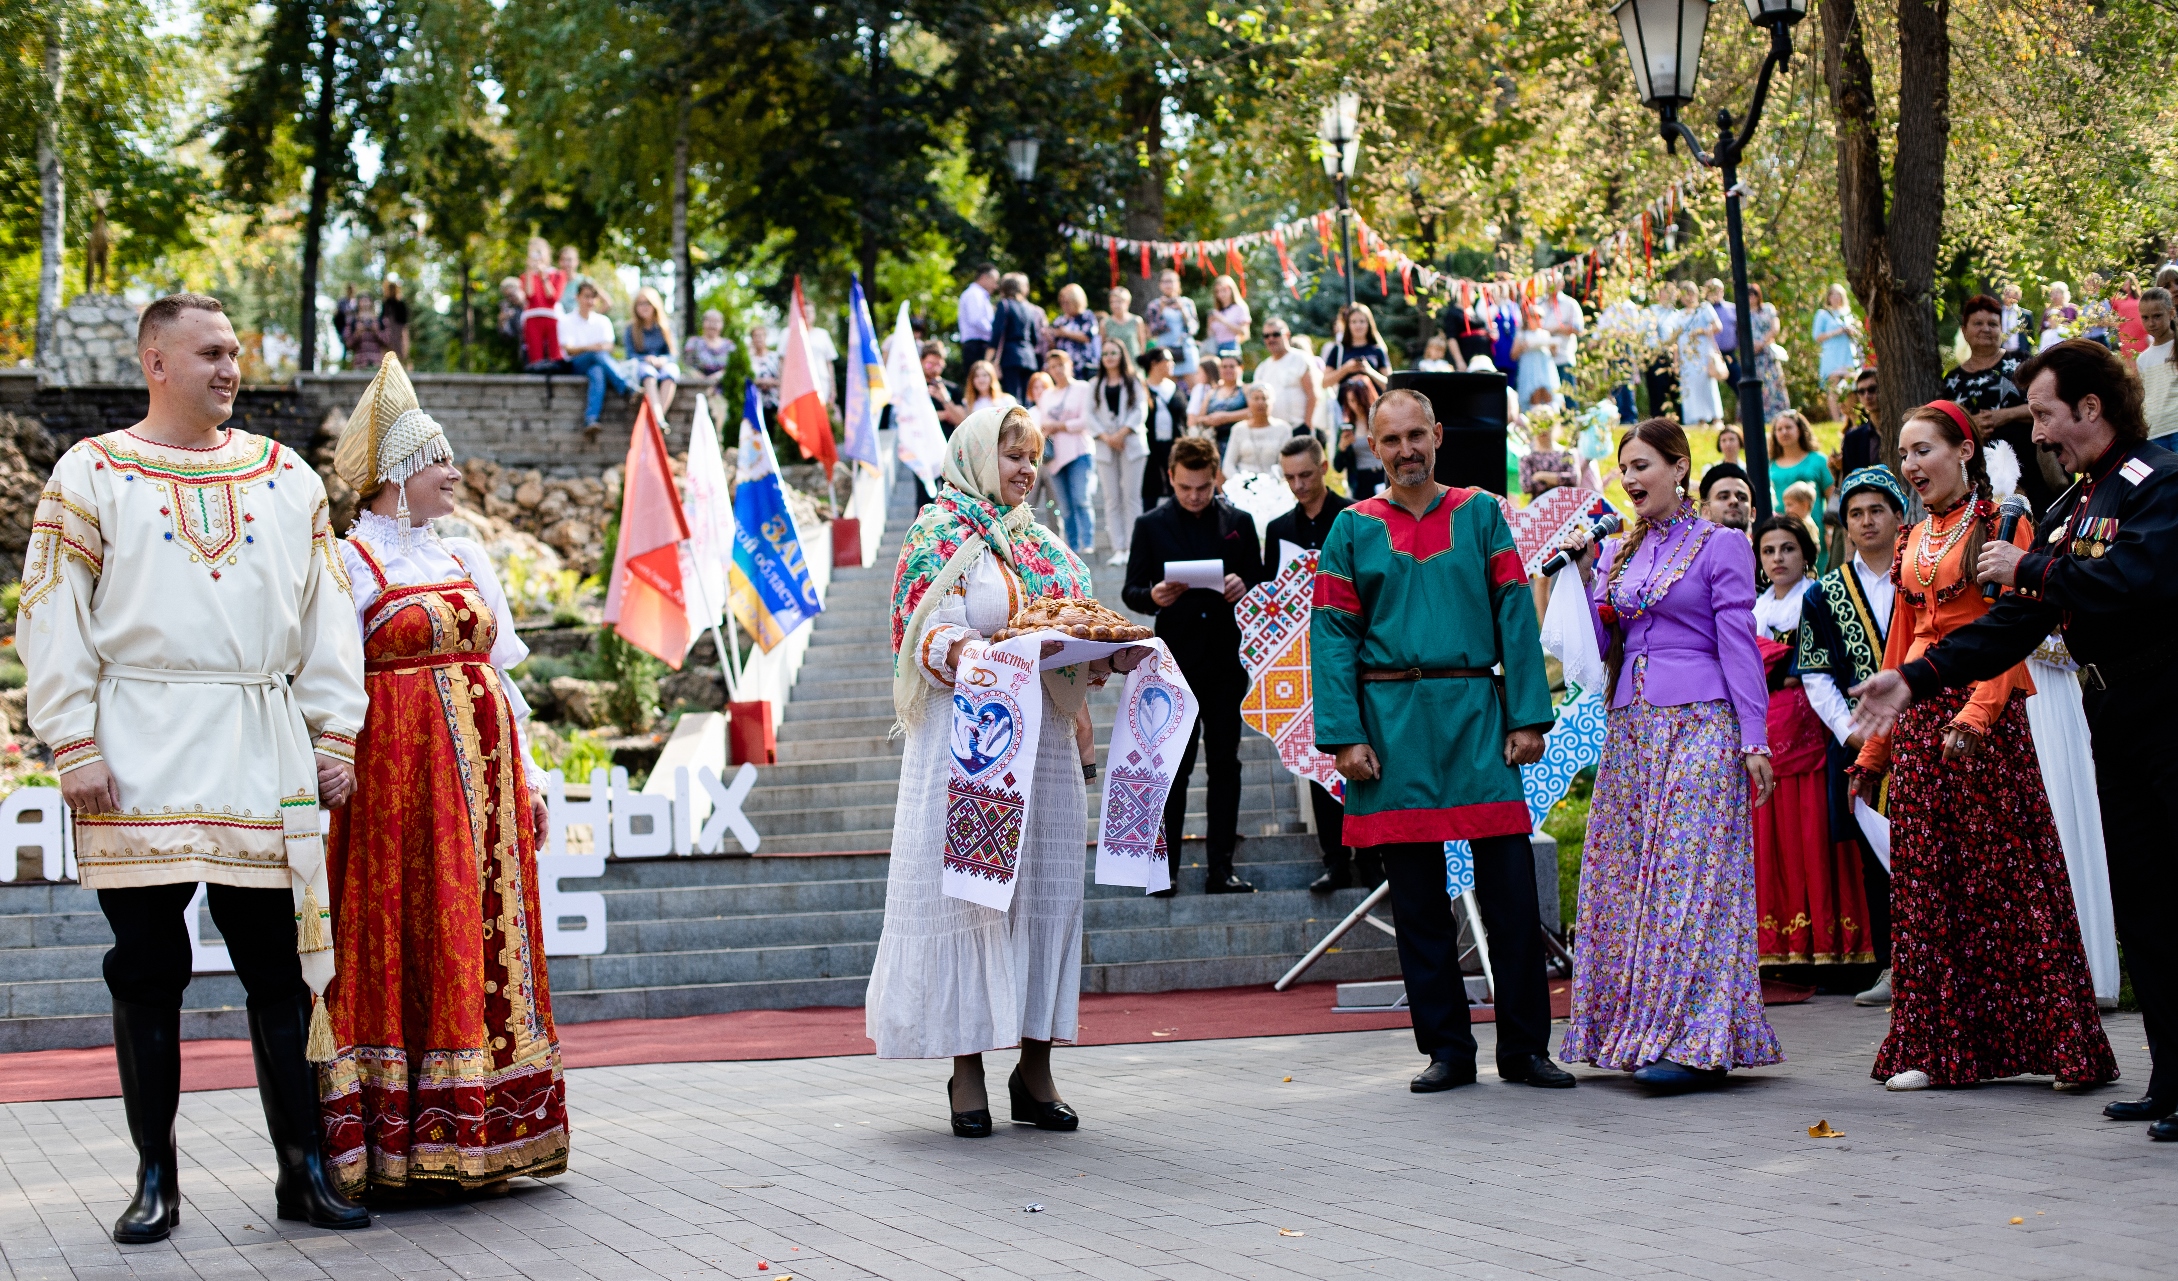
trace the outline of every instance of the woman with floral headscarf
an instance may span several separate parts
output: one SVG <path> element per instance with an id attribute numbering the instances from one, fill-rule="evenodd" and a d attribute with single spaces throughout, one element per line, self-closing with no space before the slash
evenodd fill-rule
<path id="1" fill-rule="evenodd" d="M 1014 896 L 1004 912 L 943 894 L 954 672 L 966 644 L 986 638 L 1038 598 L 1089 599 L 1091 574 L 1056 533 L 1033 521 L 1025 497 L 1034 483 L 1042 449 L 1041 433 L 1026 410 L 1016 408 L 979 410 L 960 424 L 948 443 L 943 486 L 906 533 L 894 593 L 895 706 L 905 737 L 883 928 L 867 998 L 866 1028 L 881 1058 L 953 1058 L 947 1098 L 955 1135 L 980 1138 L 992 1132 L 981 1055 L 1019 1044 L 1022 1061 L 1008 1082 L 1012 1119 L 1055 1130 L 1073 1130 L 1079 1119 L 1061 1099 L 1050 1073 L 1050 1047 L 1077 1036 L 1086 842 L 1085 771 L 1067 732 L 1091 685 L 1132 666 L 1138 651 L 1044 674 L 1042 723 Z"/>

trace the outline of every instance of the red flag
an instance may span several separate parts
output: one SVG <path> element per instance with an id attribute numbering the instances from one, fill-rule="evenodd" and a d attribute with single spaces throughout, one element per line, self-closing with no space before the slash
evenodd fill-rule
<path id="1" fill-rule="evenodd" d="M 819 373 L 810 347 L 804 315 L 805 304 L 799 275 L 794 278 L 787 339 L 780 378 L 778 420 L 785 431 L 798 442 L 803 458 L 820 460 L 829 481 L 838 457 L 828 412 L 818 389 Z"/>
<path id="2" fill-rule="evenodd" d="M 1283 280 L 1295 298 L 1299 298 L 1297 287 L 1298 274 L 1292 263 L 1282 229 L 1277 229 L 1272 232 L 1272 240 L 1277 252 Z"/>
<path id="3" fill-rule="evenodd" d="M 1642 237 L 1643 245 L 1645 274 L 1653 275 L 1653 261 L 1650 216 L 1647 210 L 1643 210 L 1641 217 Z"/>
<path id="4" fill-rule="evenodd" d="M 1115 238 L 1108 242 L 1108 253 L 1110 277 L 1110 286 L 1116 289 L 1119 285 L 1118 250 L 1118 242 Z"/>
<path id="5" fill-rule="evenodd" d="M 1152 251 L 1149 242 L 1141 242 L 1139 247 L 1140 251 L 1141 275 L 1145 280 L 1153 276 Z"/>
<path id="6" fill-rule="evenodd" d="M 650 401 L 646 397 L 640 407 L 625 462 L 620 523 L 604 618 L 624 640 L 679 670 L 690 645 L 690 630 L 681 573 L 681 546 L 690 536 L 672 472 L 666 445 Z"/>

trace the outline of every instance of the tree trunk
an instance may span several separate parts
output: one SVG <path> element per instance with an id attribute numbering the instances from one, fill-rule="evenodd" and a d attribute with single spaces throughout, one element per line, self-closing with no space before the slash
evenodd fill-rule
<path id="1" fill-rule="evenodd" d="M 1877 367 L 1881 459 L 1895 459 L 1900 417 L 1941 394 L 1942 361 L 1936 335 L 1934 277 L 1944 211 L 1943 174 L 1949 131 L 1948 0 L 1899 0 L 1899 105 L 1893 185 L 1886 199 L 1879 113 L 1872 66 L 1866 51 L 1857 0 L 1826 0 L 1821 7 L 1825 45 L 1825 71 L 1838 132 L 1841 254 L 1847 280 L 1865 317 L 1865 344 Z"/>
<path id="2" fill-rule="evenodd" d="M 690 141 L 692 94 L 685 70 L 680 76 L 674 140 L 671 227 L 671 252 L 676 274 L 675 309 L 678 313 L 678 331 L 684 339 L 698 329 L 694 312 L 695 289 L 688 235 Z"/>
<path id="3" fill-rule="evenodd" d="M 867 62 L 867 94 L 865 102 L 865 138 L 875 138 L 881 121 L 880 96 L 883 90 L 883 74 L 889 57 L 881 33 L 881 24 L 873 22 L 869 39 Z M 877 222 L 882 213 L 874 200 L 867 200 L 860 221 L 860 240 L 858 258 L 863 289 L 873 308 L 877 307 L 874 292 L 874 279 L 879 257 Z"/>
<path id="4" fill-rule="evenodd" d="M 1125 194 L 1126 207 L 1122 235 L 1131 239 L 1156 240 L 1165 236 L 1165 158 L 1162 146 L 1164 88 L 1147 62 L 1147 51 L 1140 51 L 1145 63 L 1122 92 L 1122 110 L 1126 113 L 1132 135 L 1139 141 L 1142 164 Z M 1153 260 L 1148 273 L 1142 273 L 1140 252 L 1122 255 L 1121 276 L 1134 296 L 1132 311 L 1139 316 L 1157 295 L 1155 278 L 1162 265 Z"/>
<path id="5" fill-rule="evenodd" d="M 49 4 L 44 45 L 44 74 L 50 97 L 39 117 L 36 148 L 41 200 L 41 241 L 38 305 L 34 340 L 38 365 L 56 375 L 62 367 L 55 328 L 62 301 L 65 245 L 65 193 L 61 133 L 64 109 L 65 31 L 62 4 Z"/>
<path id="6" fill-rule="evenodd" d="M 299 342 L 298 370 L 306 373 L 314 370 L 317 344 L 317 303 L 322 237 L 328 218 L 334 169 L 339 162 L 334 152 L 334 117 L 338 18 L 328 11 L 320 43 L 317 71 L 319 96 L 314 111 L 312 149 L 312 176 L 304 237 L 300 287 Z"/>

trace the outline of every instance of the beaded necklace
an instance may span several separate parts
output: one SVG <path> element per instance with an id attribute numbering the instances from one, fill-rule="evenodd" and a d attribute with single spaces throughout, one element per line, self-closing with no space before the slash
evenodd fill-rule
<path id="1" fill-rule="evenodd" d="M 1931 512 L 1929 518 L 1920 525 L 1915 558 L 1915 576 L 1925 590 L 1933 586 L 1941 563 L 1964 537 L 1972 522 L 1973 512 L 1972 494 L 1949 512 Z M 1931 553 L 1930 532 L 1937 522 L 1954 512 L 1961 513 L 1961 519 L 1944 535 L 1941 544 Z"/>
<path id="2" fill-rule="evenodd" d="M 1693 503 L 1687 499 L 1670 517 L 1653 527 L 1666 541 L 1658 545 L 1655 562 L 1639 586 L 1634 588 L 1630 599 L 1622 593 L 1620 582 L 1611 583 L 1605 603 L 1610 613 L 1606 624 L 1629 625 L 1654 607 L 1687 571 L 1706 539 L 1707 533 L 1716 527 L 1695 519 Z"/>

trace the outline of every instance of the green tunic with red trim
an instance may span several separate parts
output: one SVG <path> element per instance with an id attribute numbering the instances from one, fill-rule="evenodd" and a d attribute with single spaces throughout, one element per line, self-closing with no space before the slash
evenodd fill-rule
<path id="1" fill-rule="evenodd" d="M 1370 743 L 1381 765 L 1380 779 L 1346 783 L 1344 840 L 1354 846 L 1467 839 L 1528 833 L 1530 825 L 1519 769 L 1504 762 L 1504 737 L 1513 728 L 1550 726 L 1553 715 L 1535 609 L 1519 553 L 1496 498 L 1483 490 L 1451 488 L 1418 519 L 1383 495 L 1339 512 L 1321 550 L 1310 621 L 1315 742 L 1326 753 L 1357 742 Z M 1493 681 L 1476 677 L 1363 682 L 1364 670 L 1488 669 L 1503 663 L 1503 702 Z"/>

